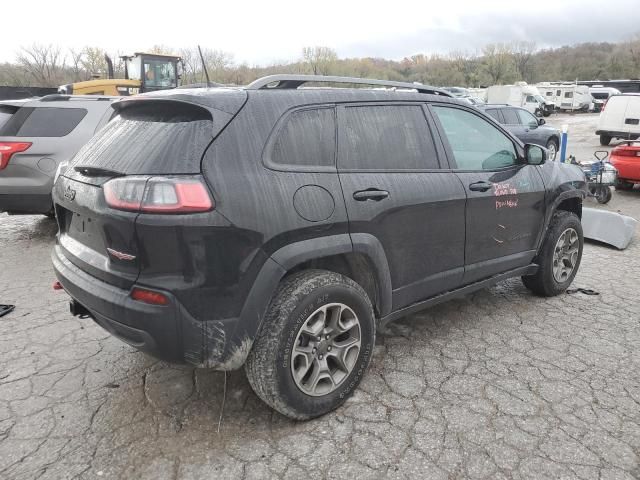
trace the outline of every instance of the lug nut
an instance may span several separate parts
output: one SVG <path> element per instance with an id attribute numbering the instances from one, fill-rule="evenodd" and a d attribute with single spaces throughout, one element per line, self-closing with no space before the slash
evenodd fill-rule
<path id="1" fill-rule="evenodd" d="M 321 353 L 319 356 L 320 361 L 321 360 L 323 359 L 323 355 Z"/>
<path id="2" fill-rule="evenodd" d="M 314 355 L 317 351 L 317 349 L 315 348 L 314 349 L 313 347 L 312 352 Z"/>
<path id="3" fill-rule="evenodd" d="M 328 333 L 325 337 L 326 340 L 327 338 L 327 341 L 330 337 L 330 336 Z"/>
<path id="4" fill-rule="evenodd" d="M 331 351 L 332 347 L 330 346 L 328 346 L 327 349 L 327 351 Z"/>

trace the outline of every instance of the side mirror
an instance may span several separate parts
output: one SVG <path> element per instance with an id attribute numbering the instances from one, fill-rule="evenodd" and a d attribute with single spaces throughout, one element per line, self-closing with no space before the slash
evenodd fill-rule
<path id="1" fill-rule="evenodd" d="M 538 125 L 542 125 L 546 124 L 546 122 L 544 118 L 539 118 L 538 121 Z"/>
<path id="2" fill-rule="evenodd" d="M 538 145 L 530 144 L 525 144 L 525 156 L 526 160 L 529 165 L 541 165 L 546 162 L 547 157 L 546 150 L 542 147 Z"/>

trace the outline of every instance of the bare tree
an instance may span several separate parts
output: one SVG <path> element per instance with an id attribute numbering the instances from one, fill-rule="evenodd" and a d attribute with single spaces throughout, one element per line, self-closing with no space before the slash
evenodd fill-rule
<path id="1" fill-rule="evenodd" d="M 82 49 L 79 50 L 72 48 L 69 49 L 69 54 L 71 58 L 71 69 L 73 77 L 73 82 L 84 80 L 83 75 L 82 61 L 84 54 L 84 50 Z"/>
<path id="2" fill-rule="evenodd" d="M 22 47 L 17 56 L 17 62 L 24 70 L 27 76 L 31 77 L 37 85 L 53 87 L 61 84 L 64 80 L 65 59 L 59 47 L 52 45 L 33 44 L 31 47 Z"/>
<path id="3" fill-rule="evenodd" d="M 316 46 L 314 47 L 304 47 L 302 53 L 302 60 L 309 68 L 314 75 L 326 75 L 330 74 L 333 67 L 338 58 L 337 53 L 329 47 Z"/>
<path id="4" fill-rule="evenodd" d="M 512 70 L 513 64 L 513 55 L 509 45 L 502 43 L 496 44 L 488 44 L 483 49 L 483 66 L 492 84 L 500 84 L 505 82 Z"/>
<path id="5" fill-rule="evenodd" d="M 528 82 L 531 81 L 532 61 L 533 56 L 536 50 L 536 43 L 533 41 L 517 41 L 512 44 L 511 48 L 515 67 L 521 79 Z"/>
<path id="6" fill-rule="evenodd" d="M 107 65 L 105 59 L 105 51 L 98 47 L 92 47 L 87 46 L 83 50 L 82 66 L 87 73 L 87 77 L 97 76 L 106 77 L 107 69 Z"/>

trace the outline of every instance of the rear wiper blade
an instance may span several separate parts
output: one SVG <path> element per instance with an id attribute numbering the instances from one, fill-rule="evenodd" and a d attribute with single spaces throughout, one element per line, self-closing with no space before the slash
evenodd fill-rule
<path id="1" fill-rule="evenodd" d="M 124 173 L 113 170 L 98 167 L 88 166 L 77 166 L 73 169 L 85 176 L 92 177 L 115 177 L 124 176 Z"/>

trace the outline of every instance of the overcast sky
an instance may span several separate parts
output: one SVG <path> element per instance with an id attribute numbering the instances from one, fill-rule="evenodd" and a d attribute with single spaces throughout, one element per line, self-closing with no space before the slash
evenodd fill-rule
<path id="1" fill-rule="evenodd" d="M 317 2 L 283 0 L 254 2 L 249 1 L 221 3 L 213 1 L 89 2 L 56 2 L 40 0 L 4 1 L 0 9 L 3 20 L 0 30 L 0 61 L 12 61 L 21 46 L 37 43 L 53 43 L 65 47 L 99 46 L 110 52 L 131 53 L 159 44 L 178 48 L 200 45 L 233 53 L 235 61 L 261 65 L 297 59 L 303 46 L 323 45 L 334 48 L 340 57 L 369 56 L 399 59 L 417 53 L 444 53 L 454 50 L 475 51 L 485 43 L 516 40 L 534 40 L 539 47 L 559 46 L 587 41 L 620 41 L 640 31 L 640 0 L 541 0 L 527 1 L 479 0 L 355 2 L 347 0 L 321 0 Z M 115 13 L 107 13 L 104 9 L 113 9 Z"/>

